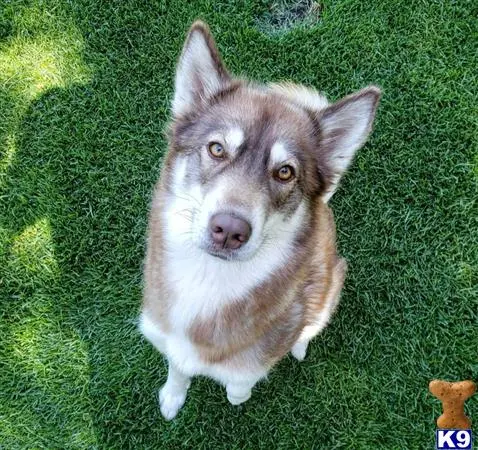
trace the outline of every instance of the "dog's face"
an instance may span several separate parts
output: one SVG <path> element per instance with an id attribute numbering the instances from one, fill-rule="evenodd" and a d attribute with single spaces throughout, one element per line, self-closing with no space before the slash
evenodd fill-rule
<path id="1" fill-rule="evenodd" d="M 229 260 L 247 260 L 260 254 L 261 249 L 267 248 L 284 239 L 294 241 L 310 220 L 315 202 L 328 200 L 357 149 L 363 144 L 370 130 L 379 96 L 379 90 L 373 87 L 366 89 L 335 104 L 329 105 L 326 99 L 315 91 L 289 84 L 264 86 L 256 86 L 232 79 L 223 66 L 209 31 L 202 23 L 195 23 L 191 29 L 178 65 L 173 106 L 173 122 L 170 135 L 171 162 L 166 171 L 168 190 L 175 197 L 170 219 L 176 222 L 178 231 L 193 245 L 216 257 Z"/>

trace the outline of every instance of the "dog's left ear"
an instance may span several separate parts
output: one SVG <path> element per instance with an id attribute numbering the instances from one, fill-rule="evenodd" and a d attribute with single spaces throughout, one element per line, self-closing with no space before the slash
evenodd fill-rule
<path id="1" fill-rule="evenodd" d="M 213 38 L 207 25 L 200 21 L 195 21 L 191 27 L 185 43 L 183 49 L 177 68 L 175 83 L 175 91 L 172 106 L 173 115 L 177 117 L 191 110 L 201 102 L 205 101 L 225 87 L 230 82 L 231 78 L 223 64 Z"/>
<path id="2" fill-rule="evenodd" d="M 343 174 L 352 160 L 355 153 L 365 142 L 371 130 L 381 93 L 379 87 L 370 86 L 347 97 L 321 110 L 317 115 L 320 131 L 320 161 L 324 166 L 327 187 L 323 199 L 326 203 L 332 197 Z"/>

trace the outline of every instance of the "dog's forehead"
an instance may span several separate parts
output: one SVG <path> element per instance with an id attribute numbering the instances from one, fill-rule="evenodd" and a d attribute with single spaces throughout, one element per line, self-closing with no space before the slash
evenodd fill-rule
<path id="1" fill-rule="evenodd" d="M 308 137 L 312 132 L 311 122 L 306 112 L 294 105 L 265 90 L 244 89 L 239 90 L 222 101 L 217 103 L 211 112 L 214 117 L 221 117 L 217 124 L 231 141 L 237 146 L 247 141 L 250 145 L 259 145 L 271 151 L 274 146 L 274 153 L 283 155 L 295 147 L 300 147 L 299 143 Z"/>

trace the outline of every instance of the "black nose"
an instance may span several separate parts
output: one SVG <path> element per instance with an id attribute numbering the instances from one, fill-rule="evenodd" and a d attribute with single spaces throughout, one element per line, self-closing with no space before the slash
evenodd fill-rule
<path id="1" fill-rule="evenodd" d="M 212 216 L 209 223 L 209 227 L 212 239 L 214 243 L 224 249 L 237 249 L 247 242 L 251 233 L 251 227 L 249 223 L 243 219 L 227 214 L 217 214 Z"/>

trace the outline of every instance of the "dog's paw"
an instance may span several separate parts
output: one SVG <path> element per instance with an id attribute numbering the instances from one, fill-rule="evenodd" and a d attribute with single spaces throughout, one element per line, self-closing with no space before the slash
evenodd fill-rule
<path id="1" fill-rule="evenodd" d="M 232 395 L 229 391 L 227 394 L 227 398 L 229 402 L 233 405 L 239 405 L 243 403 L 248 400 L 251 396 L 251 390 L 240 396 Z"/>
<path id="2" fill-rule="evenodd" d="M 166 384 L 161 389 L 159 393 L 160 410 L 163 417 L 167 420 L 172 420 L 177 414 L 185 402 L 186 396 L 187 391 L 182 392 L 177 390 L 170 389 Z"/>
<path id="3" fill-rule="evenodd" d="M 299 361 L 303 361 L 305 359 L 308 343 L 307 341 L 303 342 L 296 342 L 292 348 L 291 351 L 292 355 Z"/>

